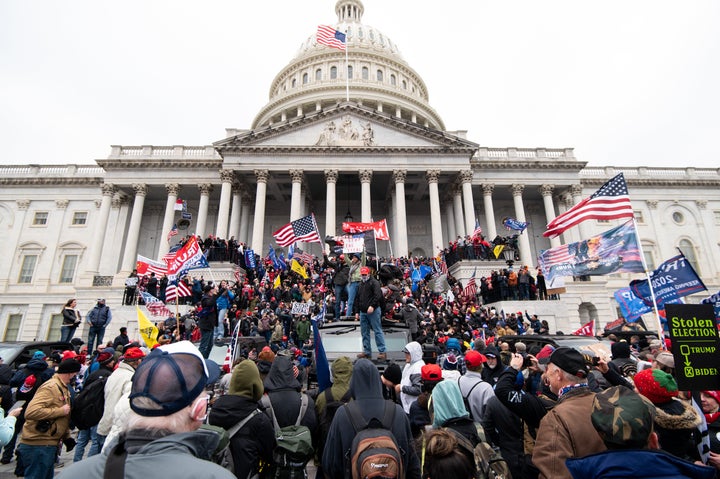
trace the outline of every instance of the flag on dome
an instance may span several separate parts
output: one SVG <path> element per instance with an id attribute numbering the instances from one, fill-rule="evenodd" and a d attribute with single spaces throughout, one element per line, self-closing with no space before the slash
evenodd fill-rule
<path id="1" fill-rule="evenodd" d="M 312 214 L 291 222 L 285 225 L 272 234 L 279 246 L 289 246 L 296 242 L 303 241 L 313 243 L 313 242 L 323 244 L 313 215 Z"/>
<path id="2" fill-rule="evenodd" d="M 629 197 L 624 175 L 620 173 L 608 181 L 589 197 L 584 199 L 565 213 L 558 216 L 547 224 L 547 231 L 542 234 L 546 237 L 555 237 L 572 227 L 587 220 L 607 220 L 623 218 L 632 218 L 634 214 Z"/>
<path id="3" fill-rule="evenodd" d="M 321 44 L 344 51 L 346 48 L 346 35 L 330 26 L 324 25 L 320 25 L 318 28 L 316 37 L 317 39 L 317 43 Z"/>

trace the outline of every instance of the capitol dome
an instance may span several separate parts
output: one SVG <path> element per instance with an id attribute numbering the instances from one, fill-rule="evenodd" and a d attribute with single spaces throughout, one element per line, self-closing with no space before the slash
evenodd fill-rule
<path id="1" fill-rule="evenodd" d="M 347 75 L 345 74 L 346 52 L 317 43 L 315 33 L 303 42 L 295 58 L 275 76 L 270 88 L 269 101 L 256 116 L 252 125 L 253 129 L 271 126 L 346 100 L 346 81 L 349 76 L 349 100 L 429 128 L 445 130 L 443 121 L 429 104 L 427 88 L 423 80 L 402 57 L 396 44 L 387 36 L 375 28 L 362 23 L 364 8 L 361 0 L 339 0 L 335 7 L 337 22 L 329 26 L 346 33 L 347 57 Z"/>

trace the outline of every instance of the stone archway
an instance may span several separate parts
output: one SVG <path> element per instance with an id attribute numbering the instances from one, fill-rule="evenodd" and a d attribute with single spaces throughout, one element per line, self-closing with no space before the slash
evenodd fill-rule
<path id="1" fill-rule="evenodd" d="M 597 307 L 592 303 L 586 302 L 582 302 L 578 307 L 578 312 L 580 321 L 580 325 L 585 324 L 593 320 L 596 324 L 599 318 Z"/>
<path id="2" fill-rule="evenodd" d="M 413 257 L 426 257 L 425 249 L 417 247 L 413 249 L 411 255 Z"/>

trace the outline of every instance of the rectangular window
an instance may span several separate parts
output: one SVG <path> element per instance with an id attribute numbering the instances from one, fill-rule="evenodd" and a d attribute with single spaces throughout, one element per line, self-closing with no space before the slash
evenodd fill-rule
<path id="1" fill-rule="evenodd" d="M 643 245 L 643 251 L 645 260 L 649 271 L 652 271 L 656 269 L 654 258 L 652 251 L 649 251 L 647 246 Z"/>
<path id="2" fill-rule="evenodd" d="M 715 220 L 715 224 L 720 225 L 720 210 L 714 210 L 713 212 Z"/>
<path id="3" fill-rule="evenodd" d="M 638 210 L 635 210 L 634 213 L 635 218 L 638 224 L 644 224 L 645 222 L 643 212 Z"/>
<path id="4" fill-rule="evenodd" d="M 46 335 L 46 340 L 51 341 L 60 341 L 61 329 L 63 317 L 61 313 L 51 314 L 50 323 Z"/>
<path id="5" fill-rule="evenodd" d="M 65 255 L 63 260 L 61 272 L 60 274 L 59 283 L 71 283 L 74 281 L 74 277 L 77 264 L 78 256 L 76 255 Z"/>
<path id="6" fill-rule="evenodd" d="M 602 219 L 598 220 L 597 219 L 597 224 L 609 224 L 610 222 L 610 220 Z"/>
<path id="7" fill-rule="evenodd" d="M 37 260 L 37 255 L 24 255 L 22 261 L 22 263 L 18 280 L 18 283 L 31 283 L 33 276 Z"/>
<path id="8" fill-rule="evenodd" d="M 32 225 L 35 226 L 42 226 L 47 224 L 48 216 L 48 212 L 43 212 L 37 211 L 39 212 L 35 212 Z"/>
<path id="9" fill-rule="evenodd" d="M 22 314 L 10 314 L 8 317 L 7 324 L 4 333 L 3 337 L 3 341 L 17 341 L 22 320 Z"/>
<path id="10" fill-rule="evenodd" d="M 74 212 L 72 220 L 72 225 L 77 226 L 82 225 L 86 225 L 88 213 L 86 212 Z"/>

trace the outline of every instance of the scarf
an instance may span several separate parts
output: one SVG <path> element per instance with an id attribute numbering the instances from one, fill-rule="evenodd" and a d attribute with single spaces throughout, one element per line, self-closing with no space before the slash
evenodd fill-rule
<path id="1" fill-rule="evenodd" d="M 720 418 L 720 411 L 716 411 L 716 412 L 704 414 L 707 424 L 710 424 L 714 422 Z"/>

